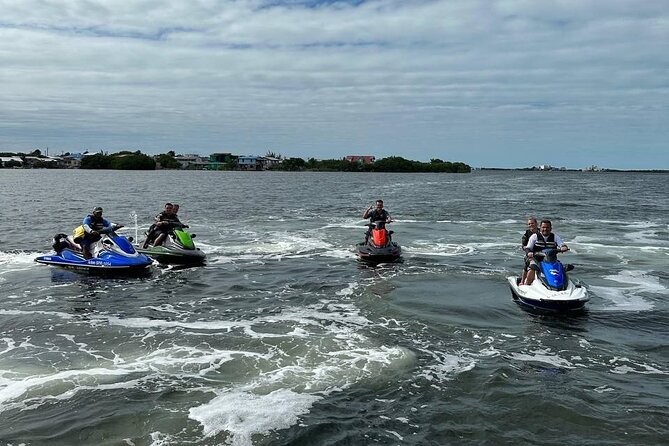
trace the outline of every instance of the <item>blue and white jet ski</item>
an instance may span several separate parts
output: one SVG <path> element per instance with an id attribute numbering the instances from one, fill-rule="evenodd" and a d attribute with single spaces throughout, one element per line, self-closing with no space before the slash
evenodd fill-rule
<path id="1" fill-rule="evenodd" d="M 547 249 L 540 253 L 535 253 L 535 257 L 539 262 L 539 269 L 536 273 L 536 278 L 531 285 L 519 285 L 520 278 L 515 276 L 507 277 L 514 300 L 520 305 L 530 309 L 545 312 L 573 312 L 583 310 L 586 303 L 589 299 L 587 289 L 579 283 L 569 279 L 567 272 L 573 269 L 573 265 L 563 265 L 557 258 L 558 251 L 554 249 Z"/>
<path id="2" fill-rule="evenodd" d="M 54 238 L 53 246 L 55 254 L 37 257 L 35 261 L 39 263 L 92 273 L 105 274 L 132 274 L 146 272 L 153 261 L 145 255 L 137 252 L 129 239 L 124 236 L 116 234 L 115 230 L 121 227 L 117 225 L 108 234 L 101 234 L 101 239 L 91 245 L 92 258 L 86 260 L 80 248 L 71 237 L 64 234 L 57 234 Z"/>

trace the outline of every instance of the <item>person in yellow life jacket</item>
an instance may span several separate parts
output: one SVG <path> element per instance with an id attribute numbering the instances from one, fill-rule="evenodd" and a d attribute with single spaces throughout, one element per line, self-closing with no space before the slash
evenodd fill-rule
<path id="1" fill-rule="evenodd" d="M 82 250 L 81 241 L 85 235 L 85 231 L 82 224 L 73 230 L 72 236 L 68 237 L 69 241 L 73 248 L 80 250 Z"/>

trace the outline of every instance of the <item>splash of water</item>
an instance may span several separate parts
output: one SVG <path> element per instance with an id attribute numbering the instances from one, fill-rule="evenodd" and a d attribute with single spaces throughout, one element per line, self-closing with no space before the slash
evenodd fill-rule
<path id="1" fill-rule="evenodd" d="M 134 211 L 129 214 L 129 215 L 134 224 L 135 240 L 138 241 L 139 241 L 138 234 L 138 217 L 135 211 Z"/>

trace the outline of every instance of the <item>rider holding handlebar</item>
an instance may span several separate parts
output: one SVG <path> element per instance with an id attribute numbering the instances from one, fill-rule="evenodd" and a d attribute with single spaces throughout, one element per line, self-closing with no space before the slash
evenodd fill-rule
<path id="1" fill-rule="evenodd" d="M 371 205 L 367 208 L 363 214 L 362 218 L 365 219 L 369 218 L 370 222 L 381 221 L 387 223 L 391 223 L 392 219 L 389 213 L 384 209 L 383 204 L 383 200 L 379 199 L 375 201 L 375 206 Z M 367 243 L 368 239 L 371 234 L 371 228 L 365 233 L 365 243 Z"/>
<path id="2" fill-rule="evenodd" d="M 546 249 L 556 249 L 560 252 L 565 252 L 569 250 L 568 246 L 563 241 L 559 235 L 552 233 L 552 225 L 550 220 L 541 220 L 540 232 L 531 236 L 525 249 L 530 263 L 530 265 L 524 285 L 531 285 L 535 279 L 536 273 L 540 268 L 536 259 L 536 254 Z"/>

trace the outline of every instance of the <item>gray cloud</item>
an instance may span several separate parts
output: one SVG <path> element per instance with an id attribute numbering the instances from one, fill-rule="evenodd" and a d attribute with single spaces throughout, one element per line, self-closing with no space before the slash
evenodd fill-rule
<path id="1" fill-rule="evenodd" d="M 8 150 L 47 147 L 57 150 L 137 148 L 156 153 L 170 150 L 207 153 L 224 150 L 261 154 L 271 150 L 291 156 L 331 158 L 353 153 L 406 156 L 415 159 L 440 158 L 488 166 L 521 166 L 544 163 L 577 167 L 593 164 L 627 168 L 669 168 L 665 145 L 668 139 L 669 59 L 669 5 L 660 0 L 634 1 L 422 1 L 314 2 L 214 1 L 185 2 L 131 1 L 118 5 L 103 1 L 4 1 L 0 11 L 0 144 Z"/>

